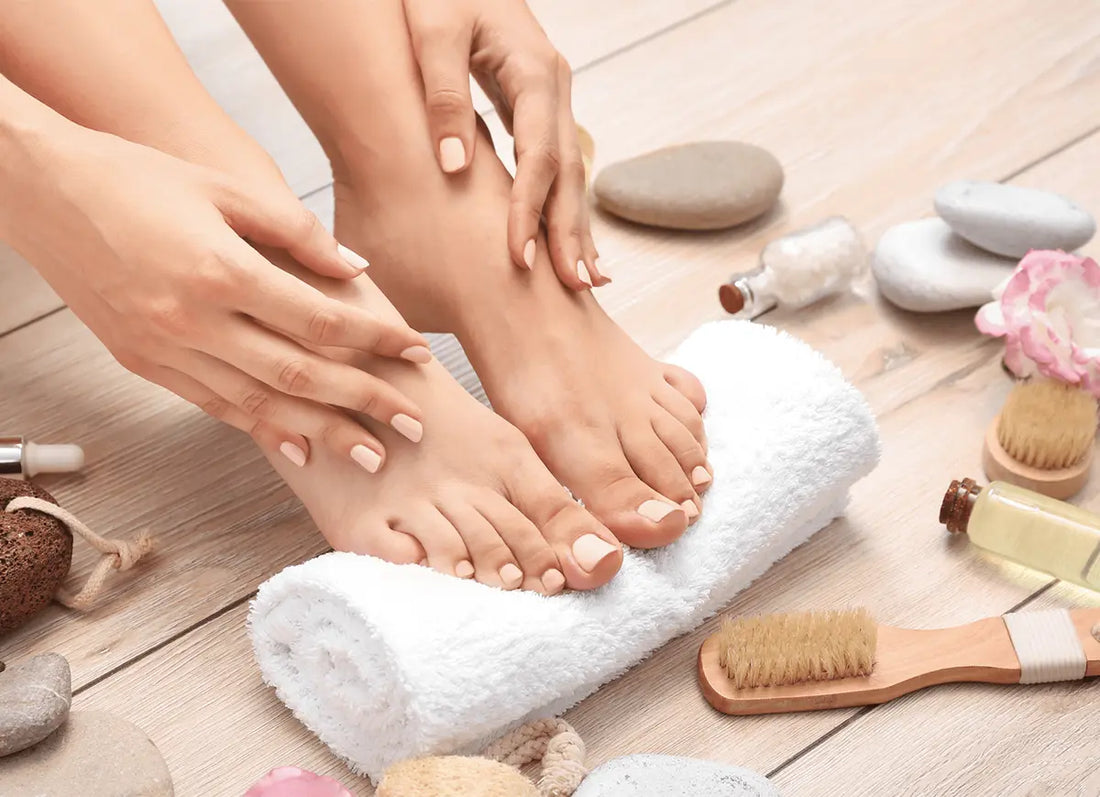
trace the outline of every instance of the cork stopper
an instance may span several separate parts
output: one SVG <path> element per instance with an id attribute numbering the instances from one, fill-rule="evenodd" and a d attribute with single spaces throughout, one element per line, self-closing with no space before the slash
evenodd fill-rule
<path id="1" fill-rule="evenodd" d="M 966 533 L 972 508 L 981 489 L 973 479 L 966 478 L 961 481 L 953 480 L 945 494 L 939 512 L 939 522 L 945 525 L 950 533 Z"/>
<path id="2" fill-rule="evenodd" d="M 744 291 L 733 281 L 720 286 L 718 292 L 720 304 L 726 312 L 735 315 L 741 312 L 744 308 L 746 304 L 746 297 Z"/>

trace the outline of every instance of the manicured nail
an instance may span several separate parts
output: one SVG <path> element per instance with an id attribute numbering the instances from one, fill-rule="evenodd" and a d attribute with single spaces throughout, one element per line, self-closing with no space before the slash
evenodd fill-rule
<path id="1" fill-rule="evenodd" d="M 536 242 L 532 237 L 525 245 L 523 252 L 523 260 L 528 269 L 533 269 L 536 252 Z"/>
<path id="2" fill-rule="evenodd" d="M 690 521 L 699 515 L 700 513 L 698 508 L 692 500 L 688 499 L 681 503 L 681 507 L 684 511 Z"/>
<path id="3" fill-rule="evenodd" d="M 370 264 L 366 259 L 342 244 L 338 244 L 337 250 L 347 263 L 361 273 L 368 268 Z"/>
<path id="4" fill-rule="evenodd" d="M 605 559 L 615 553 L 618 549 L 606 541 L 594 534 L 585 534 L 573 542 L 572 549 L 574 557 L 581 568 L 588 572 L 592 572 Z"/>
<path id="5" fill-rule="evenodd" d="M 583 261 L 578 261 L 576 268 L 578 276 L 581 282 L 591 287 L 592 285 L 592 281 L 587 268 Z"/>
<path id="6" fill-rule="evenodd" d="M 371 473 L 377 472 L 381 464 L 382 458 L 378 453 L 364 445 L 358 444 L 351 449 L 351 456 L 354 461 L 366 470 Z"/>
<path id="7" fill-rule="evenodd" d="M 403 413 L 395 414 L 391 419 L 390 425 L 403 436 L 414 443 L 418 443 L 422 439 L 423 431 L 422 423 Z"/>
<path id="8" fill-rule="evenodd" d="M 462 560 L 455 565 L 455 575 L 464 579 L 469 578 L 474 574 L 475 570 L 474 567 L 468 560 Z"/>
<path id="9" fill-rule="evenodd" d="M 713 480 L 711 475 L 704 466 L 700 465 L 695 467 L 691 473 L 691 481 L 694 486 L 699 486 L 707 484 Z"/>
<path id="10" fill-rule="evenodd" d="M 295 465 L 302 468 L 306 463 L 306 455 L 302 448 L 288 441 L 280 444 L 279 449 L 282 454 Z"/>
<path id="11" fill-rule="evenodd" d="M 499 569 L 499 574 L 505 589 L 513 589 L 521 584 L 523 579 L 523 574 L 519 567 L 512 563 L 507 563 Z"/>
<path id="12" fill-rule="evenodd" d="M 680 505 L 655 499 L 651 499 L 644 502 L 637 509 L 638 513 L 647 519 L 656 523 L 661 521 L 670 513 L 681 509 Z"/>
<path id="13" fill-rule="evenodd" d="M 553 568 L 546 571 L 540 580 L 547 594 L 555 594 L 563 588 L 565 583 L 565 576 L 558 570 Z"/>
<path id="14" fill-rule="evenodd" d="M 466 155 L 463 143 L 458 137 L 447 137 L 440 140 L 439 147 L 440 161 L 443 170 L 448 173 L 456 172 L 464 167 L 466 160 Z"/>
<path id="15" fill-rule="evenodd" d="M 425 364 L 432 361 L 433 357 L 431 350 L 427 346 L 418 345 L 405 348 L 400 355 L 403 359 L 419 364 Z"/>

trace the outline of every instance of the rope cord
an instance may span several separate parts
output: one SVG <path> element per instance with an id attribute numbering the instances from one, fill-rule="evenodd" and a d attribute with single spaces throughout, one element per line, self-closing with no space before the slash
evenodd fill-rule
<path id="1" fill-rule="evenodd" d="M 587 773 L 584 761 L 586 753 L 584 742 L 568 723 L 559 718 L 545 718 L 530 722 L 510 732 L 489 746 L 483 756 L 517 767 L 541 759 L 542 770 L 537 785 L 540 797 L 568 797 L 573 794 Z"/>
<path id="2" fill-rule="evenodd" d="M 1083 679 L 1086 673 L 1087 658 L 1068 611 L 1063 609 L 1005 614 L 1003 618 L 1021 666 L 1020 684 L 1042 683 Z"/>

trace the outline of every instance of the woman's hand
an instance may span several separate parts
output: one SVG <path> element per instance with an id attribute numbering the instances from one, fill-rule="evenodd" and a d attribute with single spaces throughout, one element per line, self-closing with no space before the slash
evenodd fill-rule
<path id="1" fill-rule="evenodd" d="M 247 241 L 288 251 L 300 263 L 319 274 L 346 279 L 359 275 L 367 262 L 339 245 L 288 190 L 255 187 L 122 139 L 65 123 L 59 132 L 8 137 L 0 152 L 0 235 L 31 262 L 124 367 L 175 392 L 211 414 L 266 441 L 301 466 L 308 456 L 307 438 L 324 443 L 373 472 L 381 465 L 385 450 L 379 441 L 338 407 L 360 412 L 393 426 L 415 442 L 419 439 L 419 407 L 386 382 L 315 352 L 310 346 L 338 346 L 421 363 L 432 359 L 424 338 L 406 326 L 384 323 L 367 312 L 329 298 L 262 257 Z"/>
<path id="2" fill-rule="evenodd" d="M 476 138 L 476 118 L 468 83 L 471 73 L 494 104 L 506 128 L 514 136 L 517 166 L 510 211 L 508 236 L 510 253 L 515 264 L 533 268 L 540 219 L 545 214 L 551 259 L 562 283 L 578 291 L 609 282 L 598 272 L 598 254 L 591 236 L 584 168 L 571 106 L 571 68 L 552 45 L 523 0 L 403 0 L 410 34 L 423 79 L 430 127 L 443 171 L 460 172 L 472 161 Z"/>

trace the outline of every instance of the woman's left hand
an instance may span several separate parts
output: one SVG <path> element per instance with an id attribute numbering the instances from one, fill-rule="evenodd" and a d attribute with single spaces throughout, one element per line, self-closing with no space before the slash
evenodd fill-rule
<path id="1" fill-rule="evenodd" d="M 578 291 L 609 282 L 598 272 L 598 255 L 591 237 L 584 166 L 571 107 L 571 68 L 557 52 L 523 0 L 404 0 L 406 17 L 423 80 L 430 127 L 442 170 L 449 173 L 462 171 L 473 161 L 477 123 L 468 83 L 471 73 L 492 101 L 506 127 L 515 139 L 516 169 L 508 222 L 508 244 L 512 259 L 519 266 L 534 267 L 540 221 L 545 215 L 551 260 L 562 283 Z"/>

